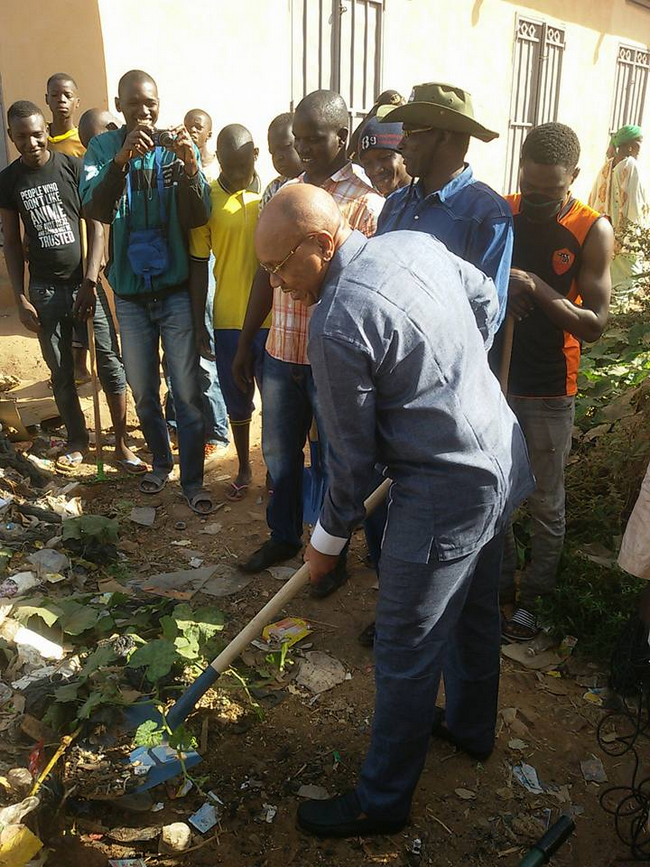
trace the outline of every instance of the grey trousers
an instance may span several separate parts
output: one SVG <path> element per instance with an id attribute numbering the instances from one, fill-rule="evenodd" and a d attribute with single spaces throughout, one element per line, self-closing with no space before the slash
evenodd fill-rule
<path id="1" fill-rule="evenodd" d="M 532 520 L 531 561 L 521 576 L 519 606 L 531 611 L 536 597 L 550 594 L 555 588 L 557 569 L 563 547 L 565 532 L 565 467 L 570 452 L 575 410 L 574 397 L 544 398 L 522 398 L 510 397 L 509 402 L 519 421 L 525 436 L 536 481 L 536 489 L 526 502 Z M 500 588 L 502 594 L 513 590 L 517 556 L 514 536 L 511 524 L 506 533 Z"/>

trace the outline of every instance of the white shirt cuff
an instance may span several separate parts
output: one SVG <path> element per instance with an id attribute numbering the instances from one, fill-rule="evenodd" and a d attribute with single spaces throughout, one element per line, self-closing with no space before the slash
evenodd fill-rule
<path id="1" fill-rule="evenodd" d="M 310 541 L 312 546 L 320 553 L 333 556 L 340 554 L 349 539 L 334 536 L 325 531 L 319 520 L 314 528 Z"/>

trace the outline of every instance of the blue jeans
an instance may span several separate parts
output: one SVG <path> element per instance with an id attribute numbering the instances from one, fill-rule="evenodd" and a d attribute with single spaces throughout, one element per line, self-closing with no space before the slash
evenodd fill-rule
<path id="1" fill-rule="evenodd" d="M 357 792 L 363 811 L 372 817 L 399 820 L 408 816 L 413 793 L 423 768 L 429 746 L 440 679 L 444 677 L 446 700 L 446 721 L 451 733 L 469 749 L 479 752 L 491 750 L 494 744 L 498 694 L 501 629 L 498 599 L 498 586 L 504 535 L 500 533 L 481 549 L 457 560 L 415 564 L 398 560 L 382 553 L 379 565 L 380 583 L 374 644 L 376 695 L 371 744 L 363 765 Z"/>
<path id="2" fill-rule="evenodd" d="M 232 374 L 232 365 L 236 354 L 241 333 L 241 329 L 217 329 L 213 332 L 216 362 L 223 395 L 231 426 L 250 424 L 255 407 L 254 400 L 256 382 L 261 394 L 263 387 L 263 373 L 266 341 L 268 336 L 268 329 L 264 328 L 258 331 L 251 343 L 253 379 L 245 392 L 240 389 Z"/>
<path id="3" fill-rule="evenodd" d="M 205 426 L 205 442 L 213 444 L 229 444 L 229 434 L 227 413 L 215 361 L 199 356 L 199 374 L 202 397 Z M 213 319 L 213 308 L 216 285 L 213 270 L 214 259 L 210 257 L 209 278 L 205 312 L 205 324 L 210 338 L 210 349 L 213 355 L 215 351 Z M 163 358 L 163 366 L 168 392 L 165 405 L 165 417 L 169 425 L 176 428 L 176 417 L 173 394 L 173 388 L 167 370 L 167 366 Z"/>
<path id="4" fill-rule="evenodd" d="M 301 543 L 303 528 L 303 485 L 304 447 L 313 416 L 317 420 L 321 452 L 325 464 L 327 451 L 324 426 L 320 421 L 311 366 L 279 361 L 265 352 L 264 358 L 262 396 L 262 447 L 264 459 L 270 476 L 273 491 L 267 509 L 267 521 L 273 540 L 298 547 Z"/>
<path id="5" fill-rule="evenodd" d="M 72 311 L 79 287 L 78 283 L 64 284 L 48 284 L 30 279 L 29 297 L 38 314 L 42 329 L 38 335 L 43 357 L 51 373 L 53 392 L 60 416 L 67 429 L 69 447 L 84 449 L 88 446 L 88 434 L 75 385 L 72 347 L 74 327 L 80 323 L 72 317 Z M 93 321 L 95 336 L 98 375 L 104 391 L 109 394 L 122 394 L 126 389 L 126 381 L 123 364 L 119 356 L 117 340 L 113 320 L 103 288 L 98 283 L 96 309 Z"/>
<path id="6" fill-rule="evenodd" d="M 139 302 L 116 296 L 116 306 L 127 378 L 134 397 L 137 413 L 144 436 L 153 456 L 153 474 L 166 479 L 174 467 L 167 428 L 163 415 L 160 399 L 160 342 L 165 354 L 174 394 L 177 417 L 180 472 L 181 485 L 186 496 L 191 497 L 202 489 L 204 454 L 204 422 L 199 377 L 198 354 L 196 350 L 190 300 L 187 291 L 180 290 L 166 295 L 161 299 Z"/>

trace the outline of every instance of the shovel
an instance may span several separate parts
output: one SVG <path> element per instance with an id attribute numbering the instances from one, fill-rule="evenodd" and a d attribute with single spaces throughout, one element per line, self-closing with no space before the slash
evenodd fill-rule
<path id="1" fill-rule="evenodd" d="M 96 458 L 97 480 L 104 482 L 107 478 L 104 471 L 102 443 L 101 413 L 99 398 L 99 391 L 97 371 L 97 365 L 96 346 L 93 319 L 91 315 L 87 321 L 87 326 L 89 342 L 93 400 Z"/>
<path id="2" fill-rule="evenodd" d="M 306 562 L 280 589 L 212 662 L 176 702 L 166 715 L 166 725 L 173 731 L 186 719 L 202 696 L 232 664 L 283 608 L 309 582 L 309 566 Z M 183 773 L 183 764 L 187 769 L 202 760 L 197 752 L 189 751 L 183 755 L 183 762 L 179 759 L 175 750 L 164 743 L 158 747 L 148 748 L 141 747 L 133 751 L 130 758 L 132 762 L 137 761 L 151 767 L 145 778 L 135 792 L 142 792 Z M 124 718 L 128 729 L 136 728 L 144 722 L 152 720 L 159 725 L 163 722 L 160 713 L 149 703 L 139 703 L 126 708 Z M 384 500 L 391 483 L 391 479 L 385 479 L 364 503 L 367 516 Z"/>
<path id="3" fill-rule="evenodd" d="M 305 467 L 303 471 L 303 522 L 314 526 L 320 513 L 326 488 L 326 481 L 317 426 L 314 419 L 311 426 L 309 434 L 310 452 L 310 467 Z"/>

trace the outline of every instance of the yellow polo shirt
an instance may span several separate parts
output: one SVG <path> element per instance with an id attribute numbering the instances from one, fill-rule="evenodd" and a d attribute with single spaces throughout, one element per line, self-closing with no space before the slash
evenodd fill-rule
<path id="1" fill-rule="evenodd" d="M 76 127 L 63 134 L 56 136 L 52 136 L 48 134 L 48 145 L 50 150 L 55 151 L 77 157 L 82 158 L 86 151 L 79 138 L 78 130 Z"/>
<path id="2" fill-rule="evenodd" d="M 213 253 L 215 260 L 214 272 L 216 287 L 213 315 L 214 328 L 220 330 L 242 328 L 250 295 L 252 282 L 258 266 L 254 245 L 254 235 L 259 211 L 260 193 L 244 190 L 232 193 L 224 189 L 218 179 L 211 183 L 211 198 L 212 210 L 210 220 L 203 226 L 192 230 L 190 234 L 190 254 L 193 259 L 206 262 Z M 262 326 L 270 327 L 270 315 Z"/>

